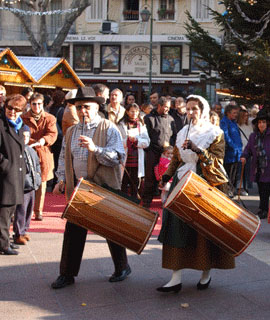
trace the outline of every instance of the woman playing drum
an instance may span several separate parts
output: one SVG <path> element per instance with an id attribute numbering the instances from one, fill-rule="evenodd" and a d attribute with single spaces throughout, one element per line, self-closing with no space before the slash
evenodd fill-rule
<path id="1" fill-rule="evenodd" d="M 168 169 L 162 178 L 162 184 L 165 184 L 173 175 L 174 177 L 170 191 L 171 192 L 178 182 L 185 174 L 189 169 L 203 176 L 211 185 L 220 186 L 226 182 L 226 177 L 220 172 L 219 167 L 223 162 L 225 147 L 223 132 L 219 127 L 211 124 L 209 120 L 209 104 L 203 97 L 196 95 L 190 95 L 187 99 L 187 115 L 190 125 L 186 125 L 183 129 L 178 132 L 173 158 Z M 210 273 L 210 269 L 214 268 L 223 269 L 230 269 L 235 267 L 234 257 L 230 255 L 199 234 L 167 209 L 164 209 L 162 227 L 158 240 L 163 243 L 162 262 L 162 267 L 173 270 L 172 278 L 168 283 L 156 289 L 161 292 L 178 292 L 182 289 L 181 276 L 181 270 L 185 268 L 198 270 L 202 270 L 202 274 L 200 280 L 197 285 L 197 290 L 203 290 L 208 288 L 211 280 Z"/>

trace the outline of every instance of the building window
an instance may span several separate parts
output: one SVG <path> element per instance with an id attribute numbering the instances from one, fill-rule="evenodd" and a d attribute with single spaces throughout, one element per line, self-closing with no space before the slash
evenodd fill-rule
<path id="1" fill-rule="evenodd" d="M 20 39 L 18 40 L 28 40 L 27 34 L 26 33 L 20 21 L 20 31 L 19 35 L 20 33 Z M 31 29 L 31 17 L 30 15 L 26 15 L 25 18 L 26 23 L 29 28 Z M 28 11 L 29 9 L 30 8 L 23 3 L 21 3 L 20 8 L 22 10 Z"/>
<path id="2" fill-rule="evenodd" d="M 174 20 L 175 18 L 175 0 L 161 0 L 159 1 L 159 5 L 158 14 L 159 20 Z"/>
<path id="3" fill-rule="evenodd" d="M 126 0 L 124 1 L 124 5 L 123 16 L 124 20 L 139 20 L 139 0 Z"/>
<path id="4" fill-rule="evenodd" d="M 99 22 L 107 19 L 107 0 L 93 0 L 91 5 L 90 6 L 86 8 L 86 21 L 89 22 L 95 22 L 95 21 Z"/>
<path id="5" fill-rule="evenodd" d="M 51 40 L 55 38 L 55 37 L 58 33 L 59 32 L 61 27 L 62 27 L 62 15 L 60 14 L 53 14 L 52 16 L 51 14 L 50 29 L 50 38 Z M 62 10 L 62 0 L 53 0 L 55 1 L 51 2 L 50 9 L 51 11 L 58 10 Z"/>
<path id="6" fill-rule="evenodd" d="M 208 7 L 213 8 L 213 0 L 192 0 L 191 15 L 192 13 L 193 18 L 194 18 L 198 21 L 204 22 L 212 20 L 211 19 L 211 15 L 208 9 Z"/>

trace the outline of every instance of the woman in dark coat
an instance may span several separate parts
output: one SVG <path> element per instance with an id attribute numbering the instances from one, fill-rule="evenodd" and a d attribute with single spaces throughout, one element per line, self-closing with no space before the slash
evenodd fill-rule
<path id="1" fill-rule="evenodd" d="M 9 96 L 5 102 L 4 108 L 0 112 L 0 253 L 7 255 L 15 255 L 19 253 L 15 250 L 13 250 L 9 240 L 9 230 L 12 216 L 14 213 L 17 205 L 23 203 L 24 195 L 24 189 L 25 167 L 23 153 L 24 155 L 24 141 L 22 131 L 23 122 L 20 116 L 26 106 L 27 101 L 22 95 L 16 94 L 15 95 Z"/>
<path id="2" fill-rule="evenodd" d="M 262 219 L 266 218 L 268 213 L 269 208 L 270 186 L 270 136 L 269 119 L 267 111 L 263 109 L 259 111 L 256 118 L 252 122 L 255 126 L 255 132 L 251 133 L 247 144 L 240 159 L 243 165 L 248 159 L 251 158 L 250 182 L 257 182 L 260 200 L 259 210 L 257 214 Z"/>

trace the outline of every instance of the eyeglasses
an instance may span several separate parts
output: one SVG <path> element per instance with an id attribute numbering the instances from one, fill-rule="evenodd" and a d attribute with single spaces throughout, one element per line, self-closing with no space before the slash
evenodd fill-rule
<path id="1" fill-rule="evenodd" d="M 11 111 L 13 110 L 17 113 L 22 112 L 22 110 L 18 108 L 10 106 L 11 105 L 7 105 L 6 108 Z"/>
<path id="2" fill-rule="evenodd" d="M 43 103 L 44 102 L 39 103 L 35 102 L 30 103 L 35 106 L 38 105 L 42 105 Z"/>
<path id="3" fill-rule="evenodd" d="M 79 111 L 83 108 L 87 109 L 85 110 L 90 110 L 91 108 L 91 106 L 87 105 L 78 105 L 77 107 L 76 105 L 76 110 Z"/>

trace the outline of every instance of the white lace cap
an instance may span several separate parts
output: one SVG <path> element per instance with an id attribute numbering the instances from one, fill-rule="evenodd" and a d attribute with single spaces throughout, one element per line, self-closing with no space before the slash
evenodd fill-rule
<path id="1" fill-rule="evenodd" d="M 199 95 L 194 95 L 193 94 L 189 95 L 186 99 L 187 100 L 191 98 L 197 99 L 200 100 L 203 105 L 203 113 L 202 111 L 201 119 L 208 121 L 210 121 L 210 116 L 209 118 L 210 111 L 210 107 L 208 101 L 203 97 Z"/>

